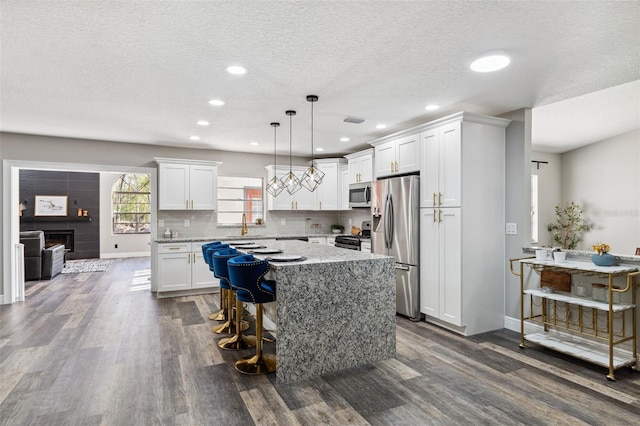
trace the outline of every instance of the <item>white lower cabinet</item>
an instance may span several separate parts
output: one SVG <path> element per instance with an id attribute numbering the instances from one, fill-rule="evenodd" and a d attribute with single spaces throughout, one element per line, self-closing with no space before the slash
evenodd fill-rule
<path id="1" fill-rule="evenodd" d="M 218 281 L 213 275 L 203 258 L 201 247 L 202 243 L 193 243 L 186 242 L 182 243 L 158 243 L 158 260 L 157 265 L 158 275 L 158 292 L 213 288 L 219 286 Z"/>
<path id="2" fill-rule="evenodd" d="M 371 253 L 371 241 L 369 240 L 361 240 L 361 250 L 362 252 Z"/>
<path id="3" fill-rule="evenodd" d="M 327 238 L 325 237 L 309 237 L 308 240 L 309 243 L 314 244 L 323 245 L 327 245 Z"/>
<path id="4" fill-rule="evenodd" d="M 421 241 L 421 260 L 420 267 L 421 271 L 420 288 L 421 312 L 456 326 L 462 326 L 462 314 L 461 249 L 461 210 L 457 208 L 448 208 L 446 209 L 421 209 L 420 221 Z"/>

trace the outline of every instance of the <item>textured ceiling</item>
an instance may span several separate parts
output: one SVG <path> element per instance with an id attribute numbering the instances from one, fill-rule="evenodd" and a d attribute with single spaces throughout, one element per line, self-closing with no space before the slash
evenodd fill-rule
<path id="1" fill-rule="evenodd" d="M 558 2 L 314 1 L 277 1 L 41 1 L 1 0 L 0 19 L 1 100 L 0 127 L 2 131 L 165 145 L 269 153 L 273 151 L 271 121 L 280 121 L 277 150 L 288 153 L 289 127 L 284 111 L 292 108 L 299 112 L 293 119 L 293 153 L 310 155 L 310 104 L 304 99 L 309 93 L 320 97 L 315 106 L 315 146 L 325 147 L 323 155 L 342 154 L 362 148 L 368 141 L 460 110 L 495 115 L 518 109 L 542 107 L 640 79 L 640 1 Z M 546 118 L 549 128 L 539 133 L 534 121 L 534 135 L 545 135 L 540 148 L 559 152 L 580 143 L 570 131 L 556 132 L 553 126 L 570 119 L 587 129 L 594 124 L 593 109 L 579 107 L 584 116 Z M 469 64 L 477 55 L 499 48 L 513 52 L 512 66 L 496 73 L 480 74 L 469 71 Z M 608 138 L 640 122 L 637 113 L 617 128 L 599 122 L 598 134 Z M 249 70 L 245 76 L 231 76 L 224 71 L 229 64 L 241 64 Z M 630 85 L 631 104 L 640 102 L 638 85 Z M 367 118 L 363 124 L 348 124 L 341 121 L 348 116 Z M 211 97 L 225 100 L 225 107 L 212 107 L 206 103 Z M 433 102 L 442 106 L 436 112 L 426 112 L 423 107 Z M 194 124 L 202 119 L 212 122 L 206 129 Z M 189 135 L 200 135 L 201 141 L 189 141 Z M 376 130 L 377 123 L 386 123 L 387 129 Z M 340 137 L 350 137 L 350 142 L 339 142 Z"/>

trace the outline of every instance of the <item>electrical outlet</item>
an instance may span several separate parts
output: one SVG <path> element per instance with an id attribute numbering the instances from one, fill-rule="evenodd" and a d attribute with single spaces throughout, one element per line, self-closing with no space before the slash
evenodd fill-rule
<path id="1" fill-rule="evenodd" d="M 165 226 L 164 221 L 165 220 L 159 220 L 158 223 L 158 227 L 163 228 Z"/>
<path id="2" fill-rule="evenodd" d="M 184 227 L 188 227 L 190 226 L 190 222 L 189 219 L 185 219 L 184 222 Z"/>
<path id="3" fill-rule="evenodd" d="M 282 218 L 281 221 L 281 225 L 284 226 L 286 225 L 286 219 Z"/>
<path id="4" fill-rule="evenodd" d="M 517 223 L 506 223 L 506 234 L 511 235 L 517 235 Z"/>
<path id="5" fill-rule="evenodd" d="M 114 248 L 117 249 L 118 248 L 118 244 L 114 244 Z"/>

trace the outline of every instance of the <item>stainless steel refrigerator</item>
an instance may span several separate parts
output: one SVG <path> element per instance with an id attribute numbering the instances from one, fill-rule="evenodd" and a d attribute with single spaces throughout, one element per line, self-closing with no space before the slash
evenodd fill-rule
<path id="1" fill-rule="evenodd" d="M 396 265 L 396 300 L 397 312 L 414 320 L 420 320 L 419 301 L 419 203 L 419 177 L 411 175 L 378 180 L 373 183 L 371 207 L 372 215 L 372 252 L 395 257 Z"/>

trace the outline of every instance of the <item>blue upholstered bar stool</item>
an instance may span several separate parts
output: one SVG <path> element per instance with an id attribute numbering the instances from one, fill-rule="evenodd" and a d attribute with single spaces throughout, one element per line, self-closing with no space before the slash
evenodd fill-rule
<path id="1" fill-rule="evenodd" d="M 242 358 L 236 362 L 235 367 L 240 373 L 254 375 L 271 373 L 276 370 L 276 356 L 264 354 L 262 349 L 263 329 L 263 303 L 276 301 L 276 282 L 263 279 L 269 271 L 269 265 L 267 261 L 255 259 L 253 255 L 249 254 L 231 258 L 228 262 L 228 272 L 231 285 L 236 291 L 238 303 L 244 302 L 256 304 L 256 351 L 255 355 Z"/>
<path id="2" fill-rule="evenodd" d="M 217 247 L 206 249 L 211 260 L 214 276 L 219 279 L 221 291 L 226 293 L 222 303 L 225 308 L 224 313 L 224 323 L 216 326 L 212 327 L 212 332 L 219 334 L 235 334 L 235 323 L 233 314 L 233 310 L 235 303 L 235 294 L 230 287 L 226 265 L 228 259 L 239 254 L 236 249 L 230 248 L 225 244 Z M 249 327 L 248 323 L 245 323 L 244 330 Z"/>
<path id="3" fill-rule="evenodd" d="M 230 315 L 228 312 L 227 303 L 227 298 L 226 289 L 221 286 L 220 291 L 220 305 L 221 309 L 220 311 L 209 314 L 208 318 L 211 320 L 222 321 L 226 321 Z M 215 241 L 208 243 L 202 245 L 203 258 L 208 265 L 210 271 L 214 272 L 211 256 L 216 249 L 229 247 L 230 246 L 219 241 Z"/>
<path id="4" fill-rule="evenodd" d="M 219 342 L 219 346 L 225 349 L 245 349 L 255 346 L 250 344 L 252 339 L 242 339 L 237 336 L 243 336 L 241 333 L 249 328 L 248 322 L 242 320 L 242 303 L 237 304 L 235 293 L 229 283 L 228 276 L 227 261 L 239 254 L 237 250 L 233 248 L 223 248 L 214 252 L 212 256 L 212 263 L 214 267 L 214 274 L 220 281 L 221 288 L 223 287 L 227 289 L 228 320 L 224 323 L 218 326 L 212 328 L 212 331 L 219 334 L 234 334 L 232 338 L 223 339 Z M 223 347 L 222 343 L 235 338 L 239 339 L 243 342 L 235 346 L 229 343 L 227 347 Z M 234 304 L 236 305 L 235 314 L 235 319 L 232 313 Z"/>

